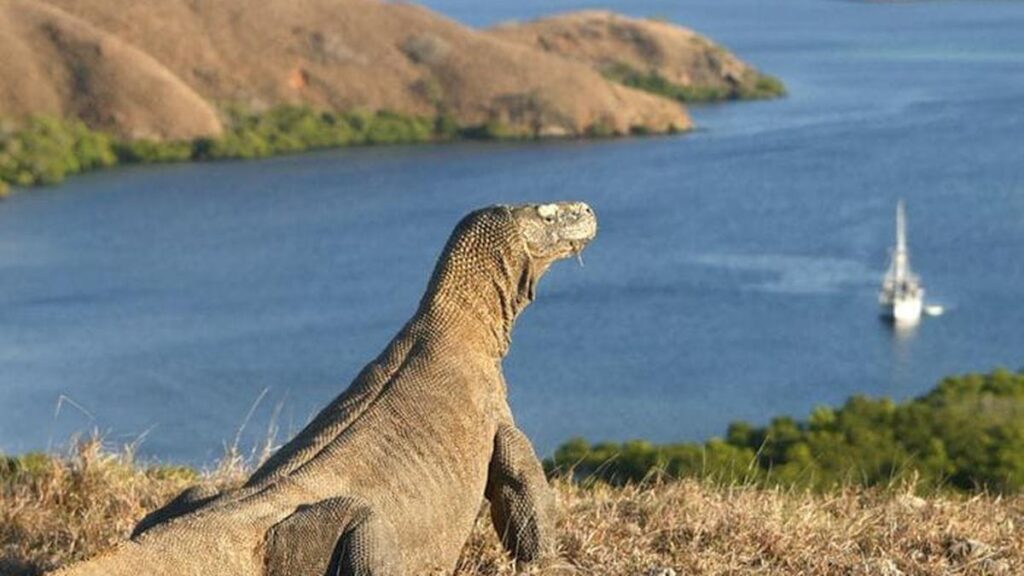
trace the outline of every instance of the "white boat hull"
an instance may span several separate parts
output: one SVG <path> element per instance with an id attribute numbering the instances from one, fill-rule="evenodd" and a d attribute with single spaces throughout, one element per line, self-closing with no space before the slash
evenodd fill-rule
<path id="1" fill-rule="evenodd" d="M 922 315 L 923 309 L 923 290 L 920 295 L 915 297 L 899 299 L 891 303 L 884 305 L 884 309 L 887 316 L 895 322 L 901 324 L 906 324 L 915 323 L 919 321 Z"/>

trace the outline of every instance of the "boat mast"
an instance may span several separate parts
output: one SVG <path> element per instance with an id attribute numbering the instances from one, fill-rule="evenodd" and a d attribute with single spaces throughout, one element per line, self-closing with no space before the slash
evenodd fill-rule
<path id="1" fill-rule="evenodd" d="M 909 274 L 909 256 L 907 248 L 906 235 L 906 221 L 904 200 L 900 199 L 898 203 L 897 208 L 897 241 L 893 256 L 893 272 L 894 280 L 897 286 L 901 285 L 907 278 Z"/>

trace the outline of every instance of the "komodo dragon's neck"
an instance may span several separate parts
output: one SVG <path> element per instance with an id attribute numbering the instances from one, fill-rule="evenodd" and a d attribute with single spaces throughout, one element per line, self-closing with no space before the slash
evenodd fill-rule
<path id="1" fill-rule="evenodd" d="M 379 357 L 364 370 L 353 385 L 324 409 L 299 435 L 275 454 L 251 476 L 241 496 L 258 491 L 310 461 L 345 430 L 386 388 L 388 381 L 418 345 L 427 342 L 440 345 L 456 344 L 448 349 L 500 360 L 508 350 L 511 332 L 516 316 L 532 301 L 536 282 L 548 266 L 530 257 L 522 236 L 508 209 L 498 207 L 471 213 L 457 226 L 439 259 L 416 314 Z"/>
<path id="2" fill-rule="evenodd" d="M 494 209 L 476 213 L 462 221 L 451 236 L 437 265 L 413 322 L 424 327 L 431 333 L 457 338 L 464 345 L 470 345 L 495 358 L 502 358 L 508 350 L 514 322 L 519 313 L 532 301 L 536 283 L 545 270 L 530 258 L 520 234 L 507 210 Z"/>

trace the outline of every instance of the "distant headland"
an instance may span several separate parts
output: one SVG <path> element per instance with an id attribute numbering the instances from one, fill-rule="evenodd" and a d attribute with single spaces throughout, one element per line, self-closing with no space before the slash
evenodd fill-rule
<path id="1" fill-rule="evenodd" d="M 0 182 L 23 186 L 62 180 L 64 175 L 125 162 L 252 157 L 345 145 L 480 138 L 576 137 L 671 133 L 693 128 L 684 102 L 777 97 L 785 93 L 781 83 L 746 64 L 719 45 L 690 30 L 655 19 L 635 19 L 600 11 L 579 12 L 476 31 L 416 5 L 357 0 L 191 2 L 172 0 L 155 5 L 124 0 L 6 0 L 0 3 L 0 49 L 6 56 L 0 70 Z"/>

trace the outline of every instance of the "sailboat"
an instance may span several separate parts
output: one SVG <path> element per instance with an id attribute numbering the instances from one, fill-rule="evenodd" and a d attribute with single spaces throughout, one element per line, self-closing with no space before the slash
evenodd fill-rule
<path id="1" fill-rule="evenodd" d="M 912 324 L 918 322 L 922 314 L 924 297 L 924 289 L 918 276 L 911 271 L 906 236 L 906 219 L 904 202 L 900 200 L 897 205 L 896 220 L 896 245 L 891 251 L 890 263 L 882 284 L 879 300 L 884 315 L 897 324 Z"/>

